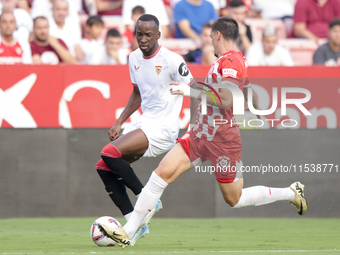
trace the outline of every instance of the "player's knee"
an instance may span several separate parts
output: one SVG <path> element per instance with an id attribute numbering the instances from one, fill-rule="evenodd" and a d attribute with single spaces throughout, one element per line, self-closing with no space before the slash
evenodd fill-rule
<path id="1" fill-rule="evenodd" d="M 122 155 L 118 149 L 113 145 L 111 144 L 106 145 L 103 149 L 102 148 L 101 155 L 103 160 L 103 157 L 117 158 L 121 158 L 122 156 Z"/>
<path id="2" fill-rule="evenodd" d="M 235 207 L 238 203 L 239 202 L 240 196 L 235 196 L 231 197 L 224 197 L 225 202 L 231 207 Z"/>
<path id="3" fill-rule="evenodd" d="M 100 159 L 97 163 L 96 165 L 96 169 L 97 171 L 99 170 L 112 171 L 105 163 L 103 160 L 104 159 Z"/>
<path id="4" fill-rule="evenodd" d="M 156 174 L 166 182 L 167 182 L 168 184 L 171 179 L 172 175 L 173 174 L 166 170 L 166 168 L 161 164 L 159 164 L 159 165 L 154 171 Z"/>

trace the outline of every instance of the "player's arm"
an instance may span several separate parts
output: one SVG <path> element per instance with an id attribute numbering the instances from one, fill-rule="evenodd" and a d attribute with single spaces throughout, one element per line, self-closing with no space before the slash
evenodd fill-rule
<path id="1" fill-rule="evenodd" d="M 181 95 L 185 96 L 190 97 L 193 99 L 196 99 L 201 102 L 204 94 L 206 99 L 207 104 L 212 105 L 228 110 L 232 107 L 233 103 L 233 99 L 231 91 L 227 88 L 222 88 L 221 87 L 220 92 L 217 92 L 217 96 L 214 92 L 209 94 L 203 91 L 189 87 L 187 84 L 175 82 L 170 83 L 170 85 L 177 85 L 170 89 L 171 94 L 176 95 Z M 237 86 L 235 85 L 228 84 L 223 84 L 223 82 L 219 85 L 226 85 Z"/>
<path id="2" fill-rule="evenodd" d="M 254 108 L 258 110 L 260 110 L 260 109 L 257 98 L 255 91 L 253 89 L 250 84 L 248 86 L 244 86 L 243 89 L 244 99 L 245 97 L 246 102 L 248 102 L 248 89 L 251 89 L 252 91 L 252 103 Z M 261 119 L 261 116 L 260 115 L 256 115 L 258 119 Z M 249 108 L 246 108 L 246 110 L 249 110 Z"/>
<path id="3" fill-rule="evenodd" d="M 108 132 L 110 140 L 112 141 L 118 138 L 119 136 L 118 134 L 120 130 L 123 123 L 140 107 L 141 103 L 141 99 L 140 92 L 138 86 L 133 86 L 133 90 L 127 103 L 123 111 L 118 119 L 111 129 Z"/>
<path id="4" fill-rule="evenodd" d="M 73 64 L 77 63 L 76 62 L 76 60 L 71 54 L 55 37 L 51 36 L 48 37 L 48 42 L 55 50 L 60 57 L 63 61 L 63 62 Z"/>

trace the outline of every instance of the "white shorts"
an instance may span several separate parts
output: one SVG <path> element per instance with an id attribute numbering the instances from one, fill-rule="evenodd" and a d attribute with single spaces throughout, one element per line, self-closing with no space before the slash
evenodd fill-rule
<path id="1" fill-rule="evenodd" d="M 139 120 L 131 123 L 123 130 L 122 134 L 126 134 L 132 131 L 137 129 L 141 129 L 147 137 L 149 144 L 148 148 L 142 157 L 155 157 L 168 151 L 173 147 L 175 143 L 178 136 L 179 129 L 174 130 L 170 130 L 162 129 L 157 125 L 153 125 L 145 119 L 143 121 Z"/>

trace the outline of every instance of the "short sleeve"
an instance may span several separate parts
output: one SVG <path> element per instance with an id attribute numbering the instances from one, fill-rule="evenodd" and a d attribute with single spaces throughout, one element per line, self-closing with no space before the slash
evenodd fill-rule
<path id="1" fill-rule="evenodd" d="M 169 64 L 171 72 L 171 76 L 174 82 L 183 82 L 187 84 L 189 84 L 192 77 L 191 73 L 182 57 L 174 53 L 174 57 L 169 60 L 170 61 L 172 61 Z"/>
<path id="2" fill-rule="evenodd" d="M 133 58 L 130 53 L 129 58 L 129 69 L 131 82 L 133 86 L 138 86 L 132 71 L 133 69 Z"/>
<path id="3" fill-rule="evenodd" d="M 306 23 L 307 21 L 307 14 L 306 10 L 307 6 L 304 0 L 298 0 L 296 3 L 295 7 L 294 16 L 294 23 Z"/>
<path id="4" fill-rule="evenodd" d="M 222 79 L 229 78 L 238 78 L 240 75 L 240 71 L 236 63 L 234 63 L 238 60 L 231 57 L 223 57 L 220 61 L 219 70 L 220 76 L 221 74 Z"/>
<path id="5" fill-rule="evenodd" d="M 180 6 L 182 5 L 180 1 L 179 3 L 176 4 L 174 8 L 174 18 L 175 24 L 176 24 L 181 21 L 187 19 L 186 14 L 185 16 L 184 8 Z"/>
<path id="6" fill-rule="evenodd" d="M 66 49 L 69 50 L 69 49 L 66 44 L 62 39 L 58 39 L 59 43 Z"/>
<path id="7" fill-rule="evenodd" d="M 313 64 L 324 64 L 326 60 L 325 60 L 323 56 L 321 47 L 319 47 L 316 51 L 313 56 Z"/>

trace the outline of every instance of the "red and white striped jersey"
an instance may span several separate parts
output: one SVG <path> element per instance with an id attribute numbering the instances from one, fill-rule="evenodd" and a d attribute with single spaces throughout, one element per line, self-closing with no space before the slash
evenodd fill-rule
<path id="1" fill-rule="evenodd" d="M 235 142 L 240 145 L 241 145 L 240 135 L 238 125 L 234 123 L 231 127 L 231 122 L 235 123 L 232 106 L 228 111 L 213 105 L 207 105 L 207 114 L 202 114 L 202 104 L 200 101 L 196 122 L 192 130 L 193 134 L 197 137 L 208 141 L 225 142 Z M 211 67 L 206 78 L 205 83 L 213 87 L 224 81 L 228 81 L 231 82 L 243 92 L 244 85 L 248 85 L 249 81 L 247 71 L 247 60 L 243 57 L 241 52 L 229 51 L 218 58 Z M 214 119 L 218 120 L 222 119 L 228 122 L 220 125 L 221 121 L 216 123 L 215 123 Z M 206 86 L 203 88 L 213 93 L 215 93 Z M 221 92 L 220 88 L 214 90 Z"/>

